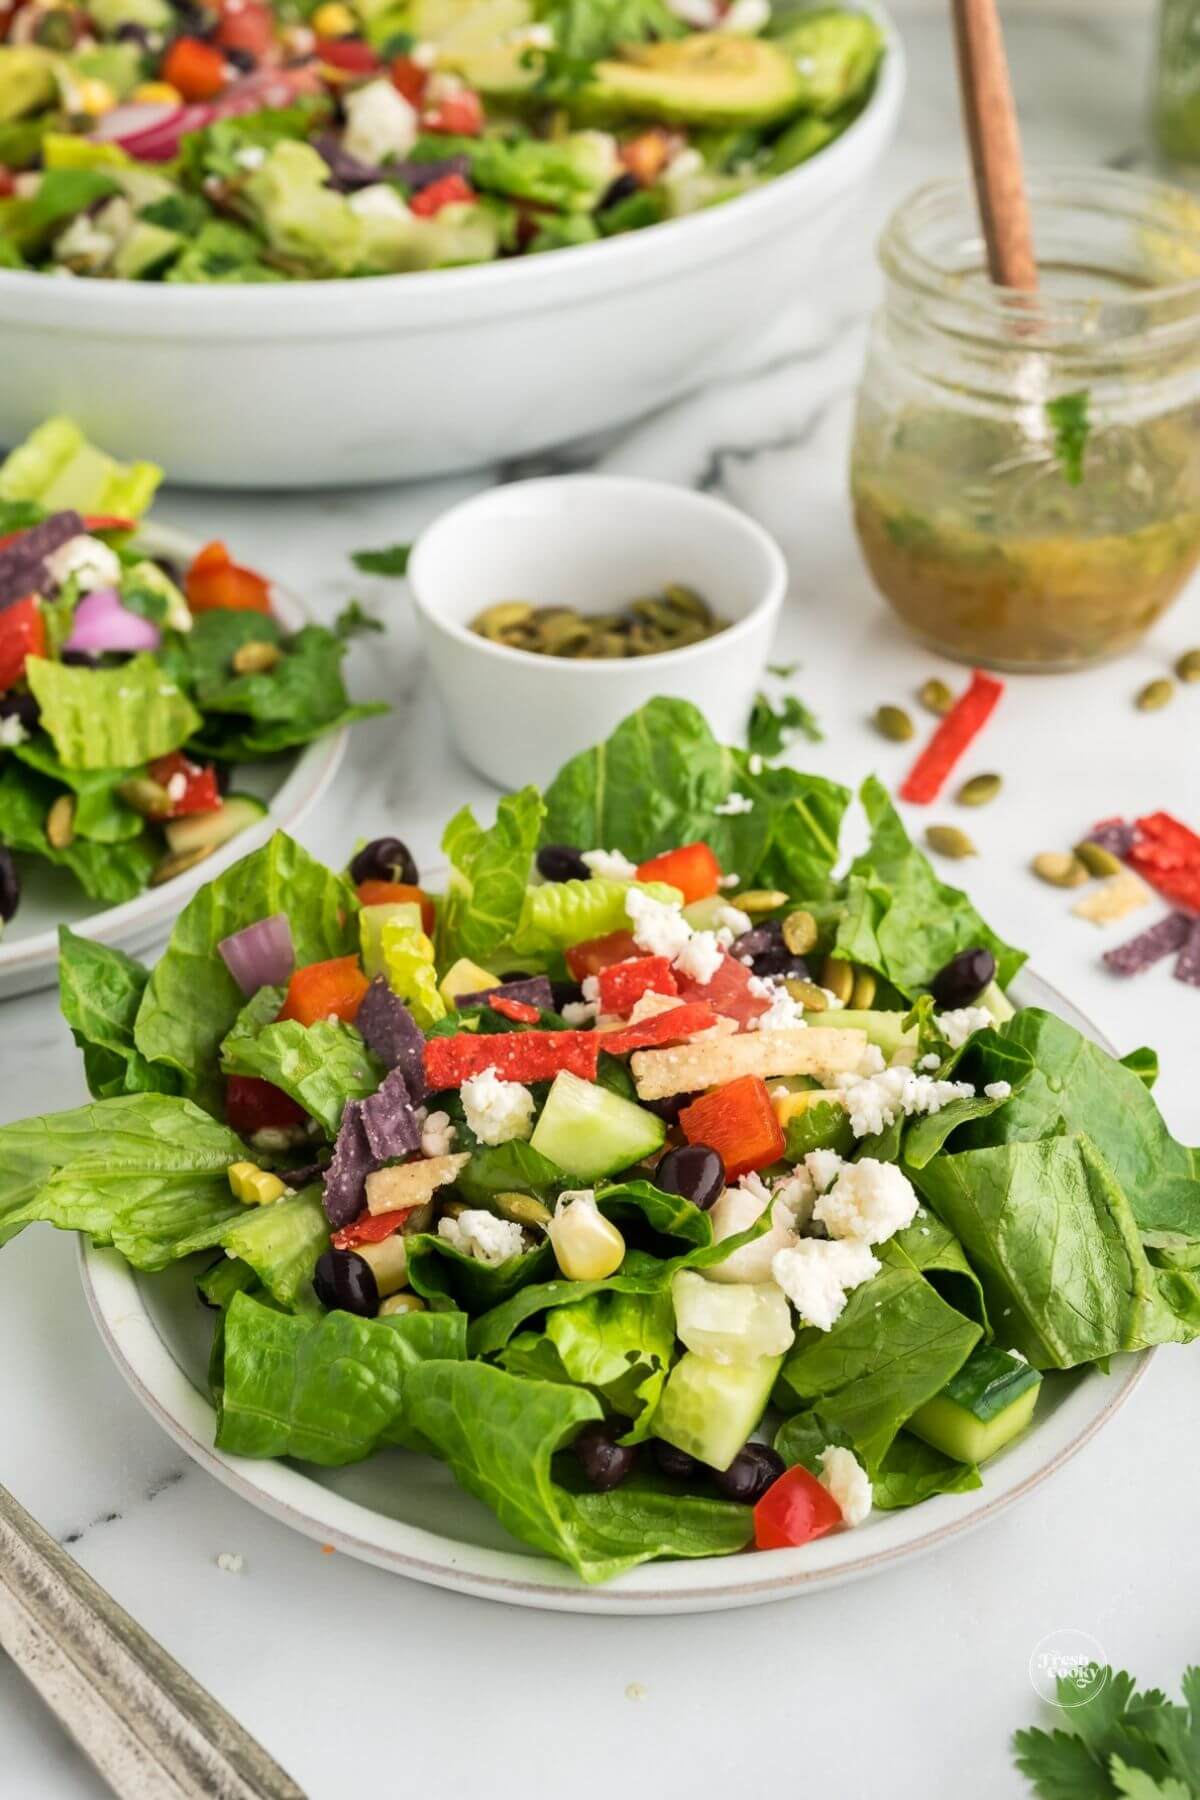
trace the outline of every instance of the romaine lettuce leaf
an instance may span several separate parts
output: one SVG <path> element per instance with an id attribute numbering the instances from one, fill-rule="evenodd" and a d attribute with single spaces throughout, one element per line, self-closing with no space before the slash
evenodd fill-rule
<path id="1" fill-rule="evenodd" d="M 77 800 L 73 824 L 76 837 L 99 843 L 125 842 L 139 837 L 145 829 L 145 820 L 119 797 L 116 789 L 131 774 L 128 768 L 83 770 L 65 767 L 48 738 L 40 734 L 14 747 L 12 753 L 20 762 L 73 791 Z"/>
<path id="2" fill-rule="evenodd" d="M 385 703 L 350 704 L 342 677 L 345 642 L 323 626 L 306 626 L 289 639 L 273 621 L 257 614 L 218 609 L 200 616 L 181 650 L 183 679 L 206 718 L 199 735 L 201 745 L 210 734 L 224 735 L 224 721 L 214 721 L 212 715 L 231 715 L 230 728 L 239 734 L 247 758 L 270 755 L 309 742 L 353 718 L 364 718 L 387 710 Z M 272 670 L 240 675 L 231 673 L 232 657 L 249 640 L 279 644 L 284 654 Z"/>
<path id="3" fill-rule="evenodd" d="M 882 1512 L 910 1507 L 938 1494 L 975 1490 L 983 1484 L 977 1466 L 957 1462 L 901 1429 L 872 1473 L 873 1505 Z M 775 1436 L 775 1447 L 790 1467 L 798 1463 L 819 1477 L 821 1473 L 821 1451 L 835 1444 L 854 1450 L 854 1444 L 845 1432 L 825 1421 L 817 1410 L 798 1413 L 784 1422 Z"/>
<path id="4" fill-rule="evenodd" d="M 222 938 L 280 911 L 289 916 L 298 967 L 356 951 L 358 940 L 358 901 L 349 883 L 320 864 L 284 833 L 276 833 L 268 843 L 201 888 L 180 914 L 165 953 L 153 972 L 136 1019 L 135 1042 L 143 1056 L 179 1071 L 184 1091 L 214 1112 L 220 1111 L 223 1087 L 219 1069 L 218 1047 L 242 1009 L 243 997 L 216 949 Z"/>
<path id="5" fill-rule="evenodd" d="M 221 1044 L 221 1067 L 224 1073 L 258 1077 L 283 1090 L 319 1122 L 330 1139 L 336 1138 L 346 1101 L 374 1095 L 387 1071 L 367 1048 L 357 1030 L 338 1019 L 326 1019 L 307 1027 L 294 1020 L 269 1023 L 255 1035 L 231 1033 Z"/>
<path id="6" fill-rule="evenodd" d="M 493 1195 L 504 1192 L 529 1193 L 545 1201 L 568 1183 L 568 1177 L 556 1165 L 536 1151 L 525 1140 L 515 1139 L 496 1146 L 482 1146 L 474 1153 L 457 1178 L 456 1186 L 460 1195 L 473 1208 L 488 1208 Z"/>
<path id="7" fill-rule="evenodd" d="M 338 1310 L 318 1318 L 281 1312 L 243 1293 L 233 1299 L 224 1316 L 223 1382 L 218 1406 L 217 1447 L 236 1455 L 255 1457 L 289 1456 L 324 1466 L 339 1466 L 362 1459 L 382 1444 L 405 1440 L 409 1388 L 414 1371 L 427 1359 L 438 1358 L 437 1367 L 448 1368 L 464 1353 L 464 1319 L 460 1313 L 419 1313 L 369 1321 Z"/>
<path id="8" fill-rule="evenodd" d="M 439 962 L 446 966 L 461 956 L 483 964 L 490 952 L 511 938 L 520 919 L 543 811 L 543 803 L 535 787 L 528 787 L 499 801 L 494 825 L 485 829 L 477 824 L 469 807 L 462 808 L 448 824 L 441 845 L 452 867 L 439 919 Z"/>
<path id="9" fill-rule="evenodd" d="M 608 1412 L 635 1423 L 624 1441 L 637 1442 L 649 1434 L 650 1421 L 666 1380 L 675 1349 L 675 1316 L 670 1290 L 665 1287 L 653 1293 L 633 1294 L 612 1290 L 599 1292 L 577 1302 L 549 1309 L 543 1333 L 523 1333 L 512 1339 L 499 1360 L 510 1373 L 528 1374 L 586 1387 L 598 1395 Z"/>
<path id="10" fill-rule="evenodd" d="M 329 1244 L 329 1227 L 318 1188 L 314 1187 L 265 1207 L 243 1208 L 218 1240 L 227 1254 L 249 1267 L 273 1299 L 289 1310 L 316 1310 L 318 1303 L 310 1285 L 316 1263 Z"/>
<path id="11" fill-rule="evenodd" d="M 150 971 L 120 950 L 77 935 L 64 925 L 59 930 L 59 984 L 61 1011 L 82 1054 L 89 1091 L 98 1099 L 146 1091 L 177 1093 L 179 1081 L 174 1070 L 150 1063 L 136 1048 L 133 1036 L 134 1023 Z"/>
<path id="12" fill-rule="evenodd" d="M 55 866 L 67 869 L 91 898 L 115 905 L 136 897 L 144 890 L 162 851 L 146 831 L 126 842 L 110 844 L 77 838 L 64 848 L 51 846 L 44 830 L 50 808 L 62 789 L 11 757 L 0 758 L 0 840 L 16 851 L 37 855 Z"/>
<path id="13" fill-rule="evenodd" d="M 555 1267 L 553 1253 L 547 1239 L 521 1253 L 493 1266 L 461 1252 L 435 1233 L 414 1233 L 408 1238 L 406 1246 L 409 1283 L 436 1310 L 455 1310 L 470 1315 L 488 1313 L 522 1290 L 545 1282 Z"/>
<path id="14" fill-rule="evenodd" d="M 121 768 L 128 770 L 180 747 L 201 724 L 200 715 L 154 656 L 142 653 L 123 665 L 109 669 L 82 668 L 31 657 L 26 661 L 26 676 L 40 708 L 42 727 L 47 731 L 65 768 L 105 771 Z"/>
<path id="15" fill-rule="evenodd" d="M 78 424 L 59 415 L 44 422 L 0 464 L 0 500 L 37 502 L 50 512 L 62 509 L 139 519 L 149 505 L 162 478 L 162 470 L 150 463 L 122 464 L 88 442 Z M 82 171 L 87 180 L 97 178 Z M 106 181 L 106 192 L 114 185 Z"/>
<path id="16" fill-rule="evenodd" d="M 585 880 L 575 879 L 532 886 L 525 890 L 520 916 L 509 942 L 514 955 L 523 959 L 544 960 L 572 945 L 629 928 L 626 900 L 631 883 L 599 877 Z M 680 901 L 679 891 L 660 882 L 633 884 L 660 901 Z"/>

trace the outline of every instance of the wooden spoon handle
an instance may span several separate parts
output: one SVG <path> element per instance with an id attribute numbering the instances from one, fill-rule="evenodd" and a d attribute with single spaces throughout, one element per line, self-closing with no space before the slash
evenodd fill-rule
<path id="1" fill-rule="evenodd" d="M 1020 137 L 1003 38 L 995 0 L 951 0 L 962 100 L 991 279 L 1000 286 L 1033 292 L 1037 288 L 1037 272 L 1023 172 Z"/>

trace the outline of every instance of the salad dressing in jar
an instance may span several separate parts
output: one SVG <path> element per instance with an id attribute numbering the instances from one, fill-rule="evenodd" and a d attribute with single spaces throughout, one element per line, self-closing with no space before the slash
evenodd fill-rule
<path id="1" fill-rule="evenodd" d="M 965 183 L 937 183 L 920 190 L 891 219 L 879 248 L 887 289 L 873 331 L 857 409 L 851 472 L 856 529 L 877 588 L 917 635 L 944 654 L 1001 668 L 1060 670 L 1083 666 L 1129 648 L 1172 603 L 1200 559 L 1200 204 L 1164 184 L 1111 173 L 1063 171 L 1030 182 L 1030 199 L 1039 258 L 1039 288 L 1035 296 L 997 288 L 989 281 L 972 195 Z"/>

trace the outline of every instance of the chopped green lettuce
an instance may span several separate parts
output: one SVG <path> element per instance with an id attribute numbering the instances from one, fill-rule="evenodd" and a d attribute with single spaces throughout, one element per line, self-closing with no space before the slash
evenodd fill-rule
<path id="1" fill-rule="evenodd" d="M 319 1122 L 329 1139 L 336 1138 L 346 1101 L 373 1095 L 382 1082 L 385 1070 L 354 1028 L 339 1019 L 325 1019 L 307 1027 L 294 1020 L 267 1023 L 255 1036 L 233 1033 L 221 1043 L 222 1072 L 264 1079 L 290 1096 Z"/>
<path id="2" fill-rule="evenodd" d="M 549 883 L 528 887 L 510 945 L 514 954 L 522 959 L 544 959 L 575 944 L 630 928 L 626 905 L 630 883 L 602 877 Z M 663 883 L 635 883 L 643 891 L 662 902 L 681 901 L 679 891 Z"/>
<path id="3" fill-rule="evenodd" d="M 142 462 L 124 465 L 89 443 L 78 425 L 61 415 L 45 421 L 0 464 L 0 501 L 36 500 L 47 512 L 72 508 L 80 512 L 138 519 L 147 509 L 161 480 L 163 472 L 153 464 Z"/>
<path id="4" fill-rule="evenodd" d="M 438 941 L 439 960 L 446 967 L 461 956 L 483 964 L 489 953 L 511 938 L 521 917 L 544 808 L 536 788 L 528 787 L 499 801 L 494 824 L 488 829 L 478 825 L 469 807 L 462 808 L 447 825 L 441 844 L 451 866 L 446 896 L 439 914 Z"/>
<path id="5" fill-rule="evenodd" d="M 19 761 L 72 791 L 76 800 L 73 827 L 76 837 L 100 843 L 120 843 L 139 837 L 145 829 L 145 820 L 121 799 L 117 790 L 129 773 L 128 769 L 74 769 L 65 766 L 48 739 L 40 733 L 13 748 L 12 753 Z"/>
<path id="6" fill-rule="evenodd" d="M 599 1292 L 584 1299 L 548 1310 L 543 1333 L 522 1333 L 512 1339 L 499 1359 L 508 1371 L 573 1384 L 590 1389 L 603 1403 L 606 1411 L 634 1424 L 625 1441 L 636 1442 L 648 1435 L 653 1412 L 663 1389 L 675 1349 L 675 1317 L 669 1289 L 649 1293 Z"/>
<path id="7" fill-rule="evenodd" d="M 179 1080 L 172 1069 L 150 1063 L 136 1048 L 133 1035 L 134 1024 L 150 971 L 124 952 L 78 935 L 64 925 L 59 930 L 59 984 L 61 1011 L 82 1053 L 88 1089 L 97 1100 L 146 1091 L 177 1093 Z"/>
<path id="8" fill-rule="evenodd" d="M 26 659 L 26 676 L 40 709 L 42 726 L 49 734 L 64 768 L 97 771 L 133 768 L 180 747 L 202 724 L 199 714 L 155 656 L 144 652 L 119 667 L 104 669 L 71 666 L 36 657 Z"/>
<path id="9" fill-rule="evenodd" d="M 218 1242 L 228 1255 L 246 1264 L 273 1299 L 287 1310 L 314 1310 L 318 1304 L 311 1284 L 316 1262 L 329 1245 L 329 1227 L 317 1186 L 264 1207 L 244 1207 L 223 1232 Z"/>
<path id="10" fill-rule="evenodd" d="M 0 841 L 16 851 L 32 854 L 69 871 L 91 898 L 115 905 L 134 898 L 145 889 L 150 875 L 161 855 L 161 849 L 143 829 L 136 838 L 115 842 L 99 842 L 78 836 L 64 848 L 51 845 L 46 834 L 46 821 L 50 808 L 63 789 L 14 757 L 0 760 Z"/>

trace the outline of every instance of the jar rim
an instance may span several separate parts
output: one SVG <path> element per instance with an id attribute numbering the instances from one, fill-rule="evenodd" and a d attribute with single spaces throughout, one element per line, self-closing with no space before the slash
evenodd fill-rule
<path id="1" fill-rule="evenodd" d="M 1122 295 L 1038 296 L 982 281 L 968 286 L 963 276 L 986 268 L 986 254 L 972 183 L 963 177 L 949 177 L 929 182 L 910 193 L 890 215 L 879 241 L 877 256 L 887 278 L 939 308 L 945 324 L 947 307 L 965 335 L 1029 341 L 1032 319 L 1044 347 L 1088 341 L 1091 346 L 1200 323 L 1200 275 L 1138 288 Z M 1174 251 L 1200 272 L 1200 203 L 1189 191 L 1153 178 L 1107 169 L 1049 165 L 1027 177 L 1027 192 L 1034 228 L 1057 212 L 1095 213 L 1137 231 L 1154 232 L 1160 254 Z M 978 250 L 971 270 L 950 266 L 920 246 L 921 230 L 958 216 L 964 221 L 963 244 Z"/>

